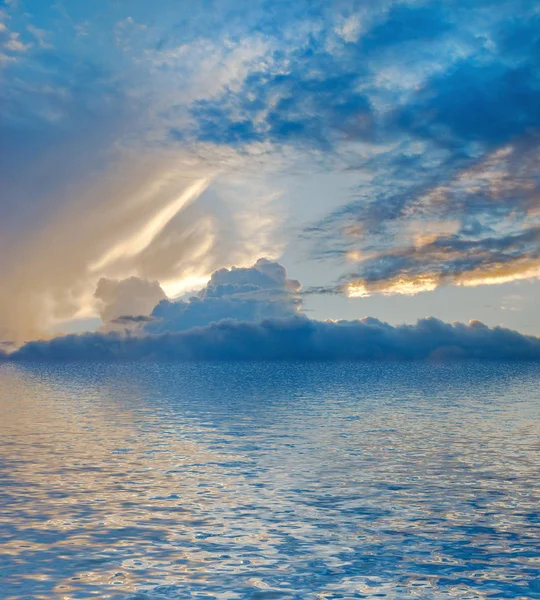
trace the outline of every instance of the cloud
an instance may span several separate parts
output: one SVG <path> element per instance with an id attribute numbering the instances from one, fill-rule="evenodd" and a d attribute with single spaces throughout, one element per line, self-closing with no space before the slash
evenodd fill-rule
<path id="1" fill-rule="evenodd" d="M 6 66 L 11 62 L 17 62 L 20 57 L 16 55 L 27 52 L 32 46 L 32 42 L 25 43 L 21 38 L 20 32 L 14 31 L 9 23 L 10 19 L 10 15 L 5 10 L 0 10 L 0 67 Z"/>
<path id="2" fill-rule="evenodd" d="M 250 265 L 261 252 L 274 257 L 283 246 L 276 231 L 280 221 L 280 210 L 269 211 L 274 200 L 261 175 L 258 183 L 248 176 L 236 186 L 223 175 L 195 199 L 191 193 L 210 172 L 207 165 L 186 153 L 157 150 L 151 158 L 144 151 L 139 159 L 120 151 L 115 163 L 114 171 L 102 180 L 93 180 L 76 191 L 67 183 L 63 204 L 57 196 L 40 222 L 22 222 L 16 227 L 14 217 L 6 220 L 14 225 L 9 228 L 0 223 L 1 235 L 0 274 L 3 290 L 0 296 L 0 338 L 22 341 L 46 335 L 59 321 L 98 315 L 93 294 L 100 279 L 122 280 L 130 277 L 159 282 L 167 293 L 173 295 L 188 289 L 190 281 L 206 281 L 215 269 L 229 264 Z M 30 205 L 35 182 L 26 191 L 24 183 L 17 186 L 23 198 L 14 211 Z M 244 205 L 238 201 L 250 193 L 250 204 Z M 43 190 L 42 202 L 46 203 L 49 190 Z"/>
<path id="3" fill-rule="evenodd" d="M 500 2 L 496 8 L 488 1 L 471 5 L 461 1 L 445 7 L 436 2 L 391 4 L 336 16 L 333 29 L 324 21 L 312 21 L 301 40 L 292 36 L 287 51 L 269 46 L 270 55 L 239 83 L 191 104 L 192 136 L 205 142 L 242 148 L 254 143 L 268 143 L 315 153 L 323 151 L 325 160 L 364 175 L 355 199 L 304 231 L 304 238 L 312 241 L 316 258 L 351 256 L 351 252 L 367 257 L 358 273 L 349 276 L 359 296 L 374 292 L 403 293 L 432 289 L 444 284 L 493 284 L 525 278 L 538 278 L 537 257 L 525 241 L 521 255 L 516 244 L 509 255 L 500 256 L 495 240 L 526 240 L 540 219 L 539 161 L 540 101 L 539 71 L 540 23 L 538 12 L 525 3 Z M 396 269 L 387 286 L 371 284 L 377 264 Z M 445 264 L 440 248 L 452 245 L 455 259 Z M 471 261 L 460 258 L 458 246 L 475 254 Z M 433 246 L 426 246 L 426 231 L 431 232 Z M 407 257 L 413 254 L 418 258 L 413 269 Z M 422 233 L 424 249 L 416 251 Z"/>
<path id="4" fill-rule="evenodd" d="M 258 141 L 270 141 L 279 145 L 295 145 L 307 150 L 325 149 L 339 152 L 343 143 L 354 141 L 374 144 L 396 137 L 406 128 L 412 129 L 405 116 L 418 102 L 414 93 L 411 102 L 403 92 L 404 87 L 416 90 L 423 88 L 429 76 L 451 71 L 456 62 L 476 54 L 459 24 L 461 2 L 453 9 L 441 7 L 439 2 L 413 3 L 406 2 L 346 3 L 332 11 L 319 7 L 311 14 L 304 5 L 305 14 L 286 28 L 285 40 L 273 39 L 263 60 L 253 63 L 249 73 L 236 86 L 228 86 L 212 96 L 196 100 L 191 107 L 192 133 L 196 138 L 220 144 L 243 145 Z M 469 11 L 468 17 L 483 33 L 481 23 L 485 20 L 484 7 L 480 4 L 476 10 Z M 501 5 L 500 16 L 505 14 L 507 7 Z"/>
<path id="5" fill-rule="evenodd" d="M 312 145 L 329 149 L 334 137 L 343 138 L 350 136 L 360 139 L 371 140 L 373 133 L 373 112 L 369 97 L 358 89 L 362 78 L 362 68 L 357 64 L 353 66 L 349 60 L 341 60 L 326 50 L 315 32 L 308 42 L 286 54 L 277 50 L 260 71 L 255 69 L 247 75 L 240 89 L 229 89 L 215 98 L 197 100 L 192 106 L 191 112 L 195 125 L 194 134 L 198 140 L 219 144 L 238 145 L 267 141 L 277 144 L 300 144 L 307 148 Z"/>
<path id="6" fill-rule="evenodd" d="M 280 212 L 273 204 L 278 191 L 258 164 L 256 174 L 243 155 L 227 149 L 193 148 L 170 138 L 168 125 L 182 126 L 181 110 L 176 108 L 197 92 L 176 70 L 174 77 L 150 66 L 155 57 L 144 44 L 152 33 L 137 29 L 132 54 L 126 57 L 110 36 L 108 19 L 114 12 L 85 5 L 76 16 L 87 21 L 89 36 L 79 37 L 70 9 L 36 7 L 42 21 L 33 20 L 30 5 L 25 13 L 11 9 L 10 23 L 35 43 L 7 69 L 0 94 L 0 177 L 3 183 L 0 204 L 0 339 L 22 341 L 50 334 L 61 322 L 98 315 L 93 293 L 100 278 L 121 280 L 131 277 L 159 281 L 170 294 L 185 289 L 184 281 L 205 280 L 218 266 L 251 264 L 261 253 L 275 257 L 283 246 L 278 232 Z M 188 96 L 182 100 L 167 82 L 181 81 Z M 250 48 L 243 46 L 230 60 L 250 61 Z M 189 53 L 185 61 L 200 75 L 200 65 L 191 64 Z M 215 72 L 225 76 L 224 66 L 217 61 Z M 125 30 L 135 23 L 127 20 Z"/>
<path id="7" fill-rule="evenodd" d="M 141 228 L 127 237 L 107 251 L 99 260 L 89 266 L 92 271 L 97 271 L 124 258 L 131 258 L 139 255 L 148 248 L 169 223 L 186 205 L 195 200 L 205 191 L 209 183 L 208 179 L 204 178 L 196 181 L 190 186 L 177 198 L 168 203 L 147 221 L 143 224 Z"/>
<path id="8" fill-rule="evenodd" d="M 135 316 L 127 315 L 123 315 L 113 319 L 109 322 L 116 325 L 136 325 L 145 324 L 150 322 L 154 320 L 154 317 L 150 316 L 140 315 Z"/>
<path id="9" fill-rule="evenodd" d="M 458 236 L 438 236 L 432 241 L 390 252 L 386 252 L 362 261 L 360 275 L 351 275 L 351 280 L 348 284 L 349 293 L 354 296 L 366 296 L 374 292 L 410 294 L 432 290 L 441 285 L 453 283 L 458 285 L 471 286 L 494 283 L 502 283 L 524 279 L 540 278 L 540 227 L 534 227 L 517 234 L 473 240 L 462 239 Z"/>
<path id="10" fill-rule="evenodd" d="M 278 263 L 261 258 L 250 268 L 220 269 L 213 273 L 206 287 L 187 301 L 172 301 L 164 300 L 157 305 L 151 314 L 153 320 L 143 329 L 148 333 L 157 333 L 167 331 L 179 331 L 206 325 L 226 319 L 232 319 L 245 322 L 256 322 L 266 318 L 284 318 L 297 315 L 302 306 L 299 295 L 300 285 L 298 281 L 288 279 L 285 268 Z"/>
<path id="11" fill-rule="evenodd" d="M 538 135 L 530 135 L 498 149 L 470 166 L 455 170 L 447 181 L 437 183 L 431 187 L 420 184 L 407 193 L 396 193 L 374 202 L 349 207 L 336 216 L 338 222 L 347 222 L 350 233 L 342 246 L 335 246 L 335 252 L 346 254 L 357 263 L 356 269 L 345 278 L 350 281 L 349 291 L 358 296 L 379 292 L 386 294 L 403 293 L 407 294 L 434 289 L 446 284 L 467 285 L 493 284 L 539 277 L 540 182 L 537 176 L 539 160 Z M 336 222 L 326 224 L 332 229 Z"/>
<path id="12" fill-rule="evenodd" d="M 9 356 L 10 360 L 208 360 L 437 360 L 460 359 L 508 360 L 540 360 L 540 339 L 498 327 L 492 329 L 476 321 L 466 325 L 459 323 L 450 325 L 433 318 L 419 320 L 416 325 L 393 326 L 371 318 L 360 321 L 320 322 L 303 317 L 292 317 L 287 319 L 270 319 L 257 323 L 226 321 L 182 332 L 169 332 L 158 335 L 128 336 L 117 333 L 100 333 L 73 335 L 42 342 L 30 342 Z"/>
<path id="13" fill-rule="evenodd" d="M 139 317 L 148 317 L 156 305 L 167 297 L 157 281 L 149 281 L 134 277 L 122 280 L 113 280 L 105 278 L 100 279 L 94 295 L 98 301 L 100 315 L 105 325 L 129 319 L 134 319 L 140 322 Z"/>
<path id="14" fill-rule="evenodd" d="M 27 30 L 32 34 L 41 48 L 49 49 L 54 47 L 47 40 L 50 34 L 50 32 L 38 28 L 31 24 L 27 26 Z"/>
<path id="15" fill-rule="evenodd" d="M 283 217 L 302 205 L 302 224 L 286 222 L 290 241 L 300 225 L 311 246 L 310 258 L 334 259 L 336 278 L 320 289 L 350 284 L 359 293 L 402 293 L 468 282 L 493 283 L 538 275 L 533 232 L 540 222 L 538 171 L 540 16 L 527 0 L 434 2 L 342 1 L 335 3 L 229 0 L 212 5 L 164 0 L 157 9 L 142 1 L 126 7 L 101 0 L 73 7 L 28 0 L 21 11 L 12 3 L 1 14 L 0 61 L 4 64 L 0 120 L 2 199 L 0 203 L 0 337 L 18 342 L 47 335 L 60 322 L 96 314 L 94 291 L 100 278 L 157 280 L 166 292 L 185 290 L 188 281 L 204 281 L 217 267 L 252 264 L 259 255 L 278 257 L 283 249 Z M 323 171 L 342 181 L 344 172 L 356 181 L 347 196 L 324 188 L 316 198 L 292 198 L 286 207 L 278 200 L 287 185 Z M 250 296 L 233 294 L 235 307 L 219 312 L 216 297 L 197 300 L 212 314 L 257 315 L 261 306 Z"/>
<path id="16" fill-rule="evenodd" d="M 0 346 L 4 360 L 290 360 L 436 360 L 457 359 L 540 360 L 540 338 L 528 336 L 500 327 L 490 328 L 477 321 L 465 325 L 460 323 L 448 324 L 434 318 L 420 319 L 416 325 L 393 326 L 372 318 L 355 321 L 319 321 L 310 319 L 301 313 L 300 282 L 289 279 L 283 265 L 266 259 L 260 259 L 250 268 L 217 269 L 208 283 L 197 295 L 185 301 L 158 300 L 165 295 L 157 283 L 134 278 L 121 281 L 101 279 L 96 293 L 106 325 L 100 332 L 63 336 L 48 340 L 28 342 L 19 348 L 9 345 Z"/>

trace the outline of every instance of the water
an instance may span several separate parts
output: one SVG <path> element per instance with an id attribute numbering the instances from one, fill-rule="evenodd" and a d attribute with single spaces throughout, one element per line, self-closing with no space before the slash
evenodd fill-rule
<path id="1" fill-rule="evenodd" d="M 143 600 L 202 598 L 228 599 L 479 598 L 540 598 L 540 472 L 540 366 L 531 364 L 411 364 L 232 363 L 218 364 L 0 365 L 1 599 L 104 598 Z"/>

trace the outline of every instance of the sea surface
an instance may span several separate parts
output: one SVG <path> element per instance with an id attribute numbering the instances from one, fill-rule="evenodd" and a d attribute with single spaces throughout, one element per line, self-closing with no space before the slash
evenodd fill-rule
<path id="1" fill-rule="evenodd" d="M 296 363 L 100 364 L 0 364 L 0 599 L 5 600 L 105 598 L 139 600 L 184 599 L 295 599 L 418 598 L 427 599 L 540 598 L 540 365 L 521 363 Z"/>

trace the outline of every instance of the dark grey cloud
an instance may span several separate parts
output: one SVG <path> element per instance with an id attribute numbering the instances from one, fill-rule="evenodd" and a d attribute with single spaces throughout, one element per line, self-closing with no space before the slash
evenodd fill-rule
<path id="1" fill-rule="evenodd" d="M 9 360 L 20 361 L 43 360 L 293 360 L 437 360 L 460 359 L 505 360 L 540 360 L 540 339 L 499 327 L 489 328 L 479 322 L 447 324 L 433 318 L 419 320 L 416 325 L 393 326 L 370 318 L 359 321 L 323 322 L 310 320 L 304 317 L 292 317 L 288 319 L 270 319 L 257 323 L 226 321 L 182 332 L 169 332 L 158 335 L 134 336 L 115 333 L 93 333 L 68 336 L 47 341 L 30 342 L 9 356 Z"/>
<path id="2" fill-rule="evenodd" d="M 155 317 L 149 316 L 139 315 L 135 316 L 127 315 L 122 315 L 112 320 L 111 323 L 116 324 L 122 325 L 137 324 L 144 324 L 153 321 Z"/>

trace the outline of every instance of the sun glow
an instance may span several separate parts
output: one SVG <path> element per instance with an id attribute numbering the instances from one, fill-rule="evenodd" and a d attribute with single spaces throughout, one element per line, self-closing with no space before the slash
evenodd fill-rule
<path id="1" fill-rule="evenodd" d="M 167 296 L 173 299 L 187 292 L 199 290 L 206 286 L 210 278 L 210 274 L 205 276 L 195 276 L 187 277 L 177 280 L 170 280 L 161 283 L 161 287 Z"/>
<path id="2" fill-rule="evenodd" d="M 493 285 L 507 283 L 515 281 L 525 280 L 540 279 L 540 261 L 533 265 L 523 265 L 521 269 L 515 265 L 507 265 L 486 272 L 476 271 L 463 275 L 456 284 L 466 287 L 475 287 L 481 285 Z"/>
<path id="3" fill-rule="evenodd" d="M 439 283 L 435 277 L 428 276 L 424 276 L 413 279 L 401 278 L 388 282 L 377 282 L 373 284 L 367 284 L 364 282 L 352 282 L 347 287 L 347 293 L 348 297 L 355 298 L 369 297 L 374 293 L 379 293 L 383 295 L 415 295 L 421 292 L 432 291 L 438 287 Z"/>
<path id="4" fill-rule="evenodd" d="M 97 261 L 91 264 L 89 268 L 91 272 L 97 272 L 117 261 L 122 258 L 136 256 L 148 247 L 156 237 L 176 215 L 177 213 L 189 203 L 197 199 L 205 190 L 208 186 L 210 182 L 210 178 L 202 178 L 195 182 L 176 199 L 168 204 L 158 212 L 141 228 L 133 235 L 122 241 L 109 250 Z"/>
<path id="5" fill-rule="evenodd" d="M 516 281 L 540 279 L 540 260 L 532 265 L 520 265 L 512 262 L 507 265 L 497 265 L 486 271 L 477 270 L 461 274 L 450 279 L 431 275 L 420 276 L 413 278 L 401 277 L 388 281 L 377 281 L 373 282 L 355 281 L 348 284 L 346 290 L 347 296 L 351 298 L 361 298 L 368 297 L 376 293 L 383 295 L 407 295 L 411 296 L 421 292 L 432 291 L 447 283 L 462 287 L 475 287 L 483 285 L 496 285 Z"/>

